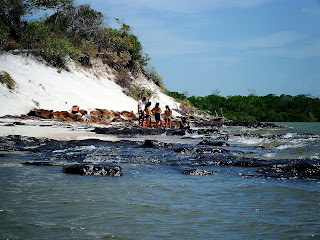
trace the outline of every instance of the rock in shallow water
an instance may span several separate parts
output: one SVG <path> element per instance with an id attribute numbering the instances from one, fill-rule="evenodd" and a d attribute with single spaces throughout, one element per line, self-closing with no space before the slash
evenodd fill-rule
<path id="1" fill-rule="evenodd" d="M 211 175 L 215 173 L 212 171 L 207 170 L 203 169 L 190 169 L 182 171 L 183 174 L 198 175 Z"/>
<path id="2" fill-rule="evenodd" d="M 106 166 L 102 165 L 86 164 L 75 164 L 71 165 L 68 165 L 63 168 L 63 172 L 68 174 L 87 175 L 91 175 L 110 176 L 122 176 L 122 170 L 120 166 Z"/>
<path id="3" fill-rule="evenodd" d="M 144 143 L 141 147 L 146 148 L 157 148 L 161 147 L 163 148 L 168 147 L 172 147 L 172 144 L 158 141 L 156 140 L 152 140 L 146 139 Z"/>
<path id="4" fill-rule="evenodd" d="M 279 178 L 285 178 L 314 179 L 320 179 L 320 164 L 317 162 L 297 162 L 299 163 L 277 164 L 263 168 L 257 170 L 258 173 L 263 174 L 268 177 Z"/>

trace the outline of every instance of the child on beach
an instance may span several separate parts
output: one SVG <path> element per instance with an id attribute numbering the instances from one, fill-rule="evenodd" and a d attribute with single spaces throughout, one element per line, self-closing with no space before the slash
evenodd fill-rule
<path id="1" fill-rule="evenodd" d="M 160 128 L 162 124 L 161 117 L 161 108 L 159 107 L 159 103 L 156 103 L 155 107 L 150 111 L 154 114 L 156 123 L 155 128 L 158 128 L 159 126 L 159 121 L 160 123 Z"/>
<path id="2" fill-rule="evenodd" d="M 164 112 L 165 116 L 164 119 L 165 117 L 165 129 L 166 127 L 171 128 L 171 114 L 172 114 L 170 109 L 168 105 L 166 105 L 165 108 L 166 108 Z"/>

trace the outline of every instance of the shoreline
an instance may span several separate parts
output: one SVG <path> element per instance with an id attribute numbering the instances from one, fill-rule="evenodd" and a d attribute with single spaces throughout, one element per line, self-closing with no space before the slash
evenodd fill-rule
<path id="1" fill-rule="evenodd" d="M 142 141 L 148 136 L 152 135 L 154 139 L 159 137 L 154 137 L 163 134 L 181 136 L 185 136 L 185 130 L 178 127 L 180 117 L 176 116 L 172 118 L 172 126 L 169 130 L 162 127 L 158 129 L 152 128 L 144 128 L 138 127 L 138 119 L 134 113 L 126 111 L 121 112 L 111 111 L 104 109 L 96 109 L 88 114 L 86 110 L 80 110 L 83 114 L 73 114 L 67 111 L 55 112 L 53 110 L 37 109 L 33 109 L 28 114 L 17 116 L 7 115 L 0 118 L 0 130 L 1 136 L 18 135 L 30 137 L 47 138 L 57 140 L 82 140 L 92 138 L 110 141 L 117 141 L 129 138 L 133 136 Z M 223 118 L 218 118 L 208 115 L 186 115 L 190 123 L 191 129 L 195 129 L 204 128 L 217 130 L 224 126 L 235 126 L 253 128 L 261 128 L 282 127 L 271 123 L 252 122 L 240 121 L 230 121 Z M 122 139 L 119 135 L 125 136 Z"/>

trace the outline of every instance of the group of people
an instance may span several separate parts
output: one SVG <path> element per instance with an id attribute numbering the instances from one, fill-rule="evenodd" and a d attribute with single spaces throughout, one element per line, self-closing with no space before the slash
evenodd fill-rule
<path id="1" fill-rule="evenodd" d="M 139 127 L 152 127 L 152 120 L 151 116 L 153 115 L 155 120 L 155 128 L 157 128 L 162 127 L 163 123 L 161 117 L 162 109 L 161 111 L 160 104 L 156 103 L 154 107 L 151 110 L 151 102 L 146 102 L 146 98 L 144 97 L 138 101 Z M 168 105 L 165 106 L 164 115 L 164 127 L 167 128 L 171 128 L 171 124 L 172 112 Z M 186 117 L 182 117 L 179 122 L 179 125 L 180 129 L 189 129 L 190 127 L 189 123 Z M 71 113 L 81 115 L 80 111 L 80 107 L 77 105 L 73 105 L 72 110 L 71 108 Z"/>
<path id="2" fill-rule="evenodd" d="M 156 103 L 154 107 L 151 110 L 151 102 L 146 102 L 146 98 L 144 97 L 138 101 L 139 124 L 140 127 L 150 127 L 152 126 L 151 115 L 153 115 L 155 119 L 155 128 L 158 128 L 162 126 L 162 124 L 161 115 L 162 111 L 159 105 L 161 104 L 157 103 Z M 165 127 L 171 128 L 171 117 L 172 113 L 168 105 L 166 105 L 165 108 L 164 115 Z"/>
<path id="3" fill-rule="evenodd" d="M 140 99 L 139 99 L 138 103 L 139 123 L 139 127 L 152 127 L 151 115 L 153 115 L 155 120 L 155 128 L 158 128 L 162 126 L 162 124 L 161 115 L 162 111 L 159 105 L 161 104 L 157 103 L 156 103 L 154 107 L 151 110 L 151 102 L 146 102 L 146 98 L 144 97 Z M 164 115 L 164 127 L 167 128 L 171 128 L 171 124 L 172 112 L 168 105 L 165 106 Z M 190 127 L 189 123 L 185 117 L 181 119 L 180 124 L 180 128 L 182 129 L 186 129 L 190 128 Z"/>

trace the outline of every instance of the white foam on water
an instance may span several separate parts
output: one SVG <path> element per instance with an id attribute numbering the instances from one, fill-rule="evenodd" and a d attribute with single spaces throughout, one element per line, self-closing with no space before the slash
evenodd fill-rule
<path id="1" fill-rule="evenodd" d="M 287 139 L 289 138 L 292 138 L 298 135 L 296 134 L 298 133 L 289 133 L 291 132 L 287 133 L 282 137 Z"/>
<path id="2" fill-rule="evenodd" d="M 302 143 L 297 143 L 299 144 L 287 144 L 281 145 L 275 148 L 278 150 L 282 150 L 292 148 L 298 148 L 303 147 L 306 145 Z"/>
<path id="3" fill-rule="evenodd" d="M 265 141 L 265 139 L 257 138 L 248 138 L 238 137 L 240 138 L 233 139 L 235 142 L 240 143 L 246 145 L 261 145 L 259 144 Z M 232 139 L 230 139 L 231 140 L 232 142 Z"/>
<path id="4" fill-rule="evenodd" d="M 274 153 L 267 153 L 263 155 L 264 157 L 271 158 L 275 157 L 276 154 Z"/>

